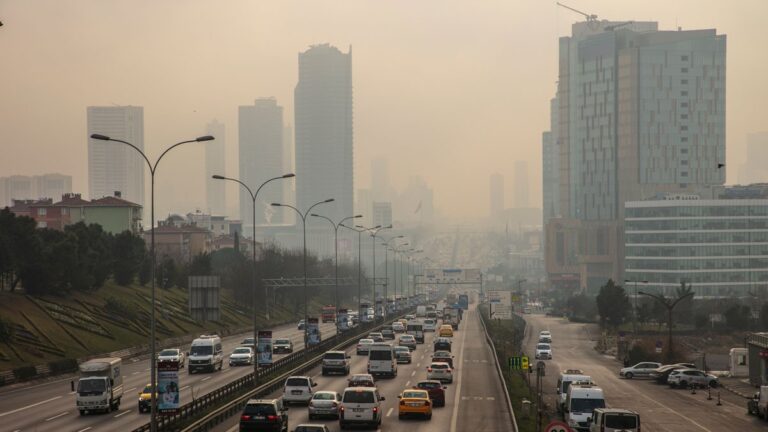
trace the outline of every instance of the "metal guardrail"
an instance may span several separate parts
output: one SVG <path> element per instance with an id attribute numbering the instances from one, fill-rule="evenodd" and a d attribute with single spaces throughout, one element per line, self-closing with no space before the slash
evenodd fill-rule
<path id="1" fill-rule="evenodd" d="M 513 427 L 512 432 L 516 432 L 519 431 L 514 411 L 504 375 L 501 369 L 495 345 L 487 330 L 484 317 L 479 307 L 476 310 L 480 318 L 479 317 L 484 333 L 485 337 L 490 346 L 493 353 L 497 372 L 501 381 L 503 384 L 504 394 Z"/>
<path id="2" fill-rule="evenodd" d="M 360 325 L 351 330 L 325 340 L 319 344 L 295 352 L 275 362 L 268 367 L 258 369 L 255 383 L 253 373 L 238 379 L 208 393 L 181 407 L 174 415 L 158 416 L 158 431 L 171 431 L 200 432 L 208 430 L 241 409 L 248 399 L 269 393 L 282 386 L 285 379 L 289 376 L 315 366 L 322 358 L 322 354 L 335 348 L 348 346 L 365 334 L 393 321 L 396 317 L 379 324 L 372 323 Z M 133 430 L 133 432 L 145 432 L 150 430 L 150 424 L 148 423 Z M 286 367 L 299 365 L 285 372 Z M 187 426 L 182 426 L 189 422 L 194 422 Z M 193 420 L 204 415 L 203 419 Z M 258 384 L 266 380 L 265 384 Z M 214 410 L 207 414 L 204 412 Z"/>

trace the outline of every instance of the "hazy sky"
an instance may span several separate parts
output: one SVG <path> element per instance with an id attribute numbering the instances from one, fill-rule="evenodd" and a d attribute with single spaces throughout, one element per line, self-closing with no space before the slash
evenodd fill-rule
<path id="1" fill-rule="evenodd" d="M 328 42 L 345 51 L 353 46 L 355 161 L 356 188 L 369 185 L 371 157 L 388 157 L 394 187 L 402 189 L 409 175 L 420 174 L 435 190 L 435 204 L 443 214 L 479 216 L 488 214 L 488 178 L 493 171 L 505 175 L 507 202 L 511 201 L 514 160 L 528 161 L 531 203 L 541 206 L 541 133 L 549 124 L 549 99 L 555 94 L 557 75 L 557 36 L 570 34 L 570 25 L 581 17 L 544 0 L 225 0 L 0 0 L 0 111 L 0 175 L 58 172 L 74 175 L 74 188 L 87 194 L 86 105 L 143 105 L 146 147 L 151 156 L 175 142 L 202 134 L 205 123 L 216 117 L 227 125 L 228 175 L 237 173 L 237 105 L 251 104 L 256 97 L 273 96 L 285 107 L 285 122 L 293 124 L 293 92 L 297 79 L 297 54 L 312 44 Z M 768 0 L 565 0 L 569 5 L 609 20 L 657 20 L 661 29 L 716 28 L 719 34 L 727 34 L 727 150 L 729 183 L 737 179 L 736 168 L 743 162 L 746 133 L 767 128 L 765 104 L 768 99 L 768 26 Z M 202 143 L 172 152 L 158 171 L 158 215 L 204 207 Z M 236 209 L 234 188 L 228 195 L 228 208 Z"/>

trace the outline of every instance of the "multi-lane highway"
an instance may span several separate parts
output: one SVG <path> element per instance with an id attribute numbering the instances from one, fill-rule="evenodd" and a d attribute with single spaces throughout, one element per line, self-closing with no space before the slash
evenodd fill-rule
<path id="1" fill-rule="evenodd" d="M 108 414 L 95 414 L 81 417 L 75 405 L 75 395 L 70 390 L 70 380 L 66 379 L 15 389 L 6 389 L 0 392 L 0 430 L 16 432 L 34 431 L 38 432 L 53 431 L 59 432 L 112 431 L 129 431 L 149 421 L 149 414 L 139 414 L 137 409 L 138 393 L 149 381 L 149 363 L 147 359 L 133 362 L 129 360 L 123 363 L 124 385 L 124 396 L 119 410 Z M 198 397 L 241 377 L 252 371 L 251 367 L 229 367 L 225 359 L 223 370 L 212 373 L 199 373 L 192 375 L 182 371 L 180 378 L 182 403 L 190 402 L 193 396 Z M 303 331 L 292 324 L 275 328 L 273 337 L 288 337 L 293 340 L 295 350 L 303 349 Z M 223 338 L 224 351 L 227 356 L 248 334 Z M 320 329 L 324 335 L 332 335 L 335 331 L 334 324 L 323 324 Z"/>
<path id="2" fill-rule="evenodd" d="M 446 407 L 434 408 L 432 420 L 409 419 L 398 420 L 398 396 L 403 389 L 410 387 L 420 380 L 426 379 L 426 369 L 430 362 L 434 333 L 427 333 L 424 344 L 419 346 L 413 353 L 413 363 L 409 365 L 398 365 L 398 376 L 392 379 L 384 378 L 377 380 L 377 386 L 386 399 L 383 403 L 383 419 L 380 431 L 440 431 L 507 432 L 512 430 L 511 421 L 503 393 L 503 388 L 496 371 L 492 353 L 485 341 L 477 314 L 474 308 L 465 313 L 459 331 L 455 333 L 452 351 L 456 367 L 453 384 L 447 384 Z M 302 423 L 324 423 L 333 431 L 340 430 L 337 420 L 308 420 L 307 408 L 303 406 L 290 406 L 289 413 L 289 431 Z M 347 376 L 322 376 L 318 367 L 309 373 L 318 384 L 315 390 L 331 390 L 341 392 L 346 386 Z M 355 355 L 354 347 L 347 351 L 353 358 L 351 373 L 366 373 L 367 357 Z M 239 430 L 237 424 L 239 416 L 235 416 L 215 429 L 220 432 L 230 432 Z M 280 397 L 283 392 L 276 392 L 269 397 Z"/>
<path id="3" fill-rule="evenodd" d="M 555 407 L 555 389 L 559 371 L 566 369 L 581 369 L 594 380 L 599 387 L 604 389 L 607 407 L 631 409 L 640 413 L 643 431 L 662 432 L 685 431 L 712 432 L 758 430 L 765 428 L 765 422 L 747 415 L 744 400 L 734 400 L 728 395 L 722 399 L 722 405 L 716 405 L 716 397 L 707 401 L 707 392 L 699 390 L 694 394 L 685 390 L 674 390 L 665 385 L 658 385 L 647 379 L 622 379 L 617 375 L 621 365 L 611 358 L 601 355 L 594 350 L 595 342 L 589 331 L 590 325 L 570 323 L 564 319 L 537 315 L 524 315 L 528 325 L 525 344 L 528 353 L 534 353 L 539 331 L 550 330 L 552 334 L 553 359 L 546 361 L 546 375 L 544 379 L 543 390 L 549 406 Z"/>

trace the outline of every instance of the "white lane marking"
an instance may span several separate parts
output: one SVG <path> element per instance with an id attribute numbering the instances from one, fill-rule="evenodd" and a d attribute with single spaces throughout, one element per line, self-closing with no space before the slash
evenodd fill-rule
<path id="1" fill-rule="evenodd" d="M 133 387 L 131 388 L 126 390 L 126 392 L 129 392 L 134 391 L 138 388 L 137 387 Z"/>
<path id="2" fill-rule="evenodd" d="M 211 379 L 210 375 L 209 377 L 206 377 L 201 380 L 202 381 L 206 381 L 210 379 Z"/>
<path id="3" fill-rule="evenodd" d="M 150 368 L 146 368 L 145 371 L 146 372 L 150 371 Z"/>
<path id="4" fill-rule="evenodd" d="M 390 408 L 387 413 L 386 416 L 387 417 L 388 417 L 392 414 L 393 410 L 393 408 Z"/>
<path id="5" fill-rule="evenodd" d="M 495 397 L 486 397 L 486 400 L 493 401 L 495 400 Z"/>
<path id="6" fill-rule="evenodd" d="M 456 429 L 459 407 L 463 373 L 464 367 L 459 371 L 455 393 L 454 403 L 450 426 L 450 432 L 456 432 Z M 466 328 L 462 333 L 461 350 L 459 354 L 458 362 L 461 363 L 464 359 L 463 355 L 465 350 L 465 343 L 466 335 L 470 329 Z M 470 313 L 475 314 L 468 311 L 467 318 L 469 318 Z M 469 319 L 465 327 L 470 327 L 469 326 Z"/>
<path id="7" fill-rule="evenodd" d="M 190 388 L 190 386 L 188 385 L 186 386 L 185 386 L 181 388 L 180 387 L 180 391 L 182 391 L 188 388 Z"/>
<path id="8" fill-rule="evenodd" d="M 239 431 L 239 425 L 236 425 L 226 431 L 227 432 L 235 432 Z"/>
<path id="9" fill-rule="evenodd" d="M 68 414 L 68 412 L 63 412 L 55 416 L 48 418 L 45 420 L 46 422 L 59 418 Z"/>
<path id="10" fill-rule="evenodd" d="M 57 396 L 52 398 L 36 403 L 26 406 L 10 411 L 2 413 L 0 413 L 0 417 L 4 417 L 4 416 L 12 414 L 37 406 L 56 400 L 61 398 L 63 396 Z"/>
<path id="11" fill-rule="evenodd" d="M 87 427 L 78 431 L 79 432 L 84 432 L 89 430 L 93 428 L 91 427 Z M 16 431 L 19 432 L 21 431 Z"/>
<path id="12" fill-rule="evenodd" d="M 73 391 L 68 393 L 69 395 L 73 395 L 77 393 L 76 391 Z"/>
<path id="13" fill-rule="evenodd" d="M 133 372 L 132 375 L 136 375 L 140 373 L 139 371 L 135 371 L 137 372 Z"/>
<path id="14" fill-rule="evenodd" d="M 121 413 L 114 415 L 114 418 L 118 418 L 132 411 L 129 409 L 127 410 L 126 410 Z"/>
<path id="15" fill-rule="evenodd" d="M 417 371 L 412 371 L 411 377 L 412 375 L 412 377 L 415 376 L 416 372 Z"/>
<path id="16" fill-rule="evenodd" d="M 420 363 L 421 362 L 417 363 L 417 367 L 420 367 Z"/>
<path id="17" fill-rule="evenodd" d="M 409 381 L 411 380 L 407 381 L 405 386 L 408 387 L 410 386 L 411 381 Z"/>
<path id="18" fill-rule="evenodd" d="M 641 392 L 639 392 L 640 395 L 659 406 L 668 411 L 672 413 L 677 415 L 682 418 L 697 426 L 701 429 L 708 432 L 712 432 L 711 430 L 703 426 L 692 419 L 674 410 L 671 409 L 667 406 L 658 402 L 654 399 L 648 396 Z"/>

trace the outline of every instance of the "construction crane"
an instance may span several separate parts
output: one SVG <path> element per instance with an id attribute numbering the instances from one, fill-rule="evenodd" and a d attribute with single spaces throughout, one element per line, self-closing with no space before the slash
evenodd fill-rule
<path id="1" fill-rule="evenodd" d="M 598 16 L 594 14 L 588 14 L 568 6 L 559 2 L 556 2 L 557 5 L 569 10 L 577 13 L 584 16 L 585 17 L 588 24 L 589 25 L 592 23 L 597 23 Z"/>

